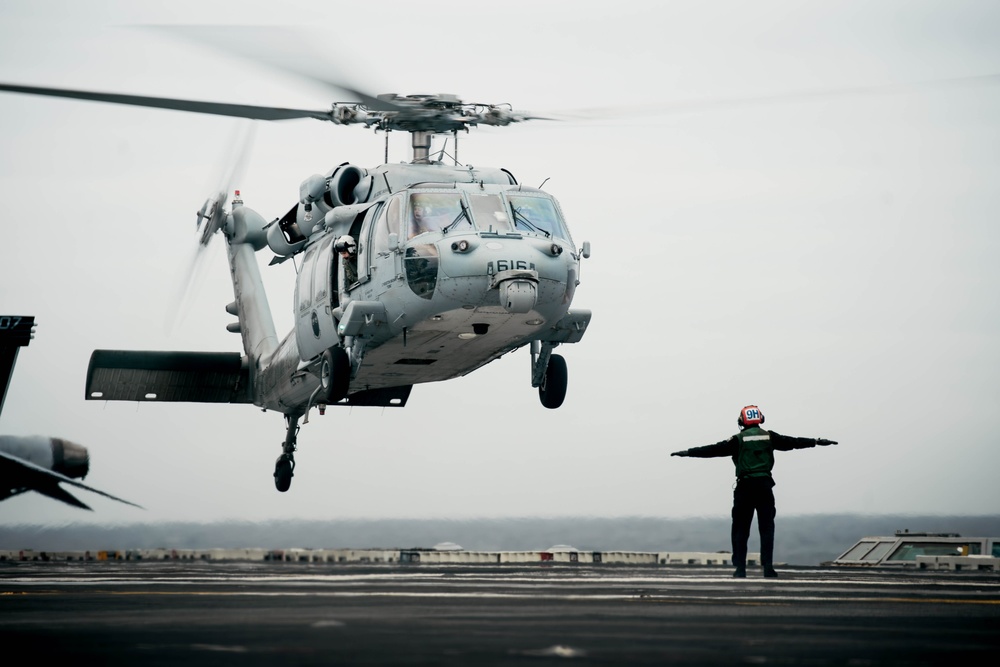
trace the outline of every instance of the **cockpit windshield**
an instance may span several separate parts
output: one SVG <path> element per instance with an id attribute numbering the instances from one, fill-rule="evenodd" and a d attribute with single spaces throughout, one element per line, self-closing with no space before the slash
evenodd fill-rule
<path id="1" fill-rule="evenodd" d="M 463 196 L 461 192 L 436 192 L 416 191 L 409 194 L 408 239 L 430 232 L 444 232 L 476 230 L 502 234 L 518 232 L 571 241 L 556 204 L 550 197 L 538 194 L 505 193 L 506 202 L 500 194 L 486 193 L 467 193 Z"/>
<path id="2" fill-rule="evenodd" d="M 482 231 L 506 233 L 512 230 L 509 213 L 499 195 L 493 194 L 469 194 L 469 200 L 477 227 Z"/>
<path id="3" fill-rule="evenodd" d="M 410 218 L 408 239 L 426 232 L 441 231 L 455 223 L 454 229 L 471 229 L 472 225 L 462 207 L 461 195 L 457 193 L 422 192 L 410 194 Z"/>
<path id="4" fill-rule="evenodd" d="M 567 234 L 555 205 L 548 197 L 534 197 L 526 195 L 508 195 L 510 206 L 514 211 L 514 223 L 519 230 L 544 234 L 548 236 L 557 236 L 564 239 L 569 240 L 569 235 Z"/>
<path id="5" fill-rule="evenodd" d="M 568 235 L 563 227 L 558 213 L 553 202 L 549 199 L 544 197 L 508 194 L 508 196 L 514 216 L 515 229 L 528 232 L 541 233 L 548 237 L 554 236 L 568 240 Z"/>

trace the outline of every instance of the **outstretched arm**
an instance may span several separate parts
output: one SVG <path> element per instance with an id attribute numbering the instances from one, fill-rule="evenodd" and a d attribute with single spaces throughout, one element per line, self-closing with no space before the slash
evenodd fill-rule
<path id="1" fill-rule="evenodd" d="M 775 450 L 787 451 L 792 449 L 809 448 L 819 446 L 838 445 L 837 441 L 820 438 L 805 438 L 782 435 L 770 430 L 771 440 Z"/>
<path id="2" fill-rule="evenodd" d="M 671 456 L 695 457 L 704 458 L 731 456 L 735 454 L 738 446 L 738 442 L 735 436 L 725 440 L 714 444 L 673 452 Z"/>

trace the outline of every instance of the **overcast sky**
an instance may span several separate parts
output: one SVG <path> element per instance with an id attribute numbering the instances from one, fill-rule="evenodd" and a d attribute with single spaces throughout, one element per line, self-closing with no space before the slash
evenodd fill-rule
<path id="1" fill-rule="evenodd" d="M 575 241 L 593 244 L 573 306 L 593 310 L 592 326 L 579 344 L 559 348 L 569 363 L 570 386 L 563 408 L 547 411 L 530 385 L 528 352 L 521 349 L 458 381 L 416 386 L 405 409 L 331 408 L 301 428 L 293 488 L 283 495 L 273 488 L 272 471 L 285 432 L 281 415 L 245 405 L 131 404 L 83 400 L 87 363 L 94 348 L 240 351 L 239 337 L 225 331 L 232 291 L 220 242 L 211 248 L 196 291 L 178 312 L 175 297 L 195 247 L 195 212 L 219 179 L 235 119 L 0 93 L 0 312 L 36 316 L 37 337 L 20 355 L 0 422 L 2 434 L 60 436 L 88 446 L 93 464 L 87 483 L 145 506 L 145 512 L 81 491 L 93 514 L 30 493 L 0 504 L 0 524 L 299 518 L 571 516 L 728 516 L 734 472 L 730 460 L 669 458 L 669 452 L 728 438 L 743 404 L 756 403 L 778 433 L 839 439 L 840 446 L 777 454 L 776 489 L 779 516 L 830 512 L 988 514 L 999 508 L 997 414 L 1000 362 L 1000 4 L 991 1 L 685 2 L 281 2 L 80 3 L 9 0 L 0 5 L 0 82 L 318 109 L 336 100 L 327 92 L 257 65 L 133 26 L 164 24 L 232 24 L 294 28 L 332 74 L 372 93 L 453 93 L 468 101 L 504 102 L 538 113 L 610 108 L 596 119 L 477 129 L 461 137 L 459 158 L 468 164 L 508 168 L 525 185 L 541 185 L 561 202 Z M 346 161 L 373 168 L 383 159 L 383 135 L 305 120 L 260 124 L 242 191 L 246 204 L 272 220 L 296 203 L 300 181 Z M 279 334 L 290 330 L 294 266 L 263 268 Z M 390 144 L 390 162 L 407 159 L 405 134 Z"/>

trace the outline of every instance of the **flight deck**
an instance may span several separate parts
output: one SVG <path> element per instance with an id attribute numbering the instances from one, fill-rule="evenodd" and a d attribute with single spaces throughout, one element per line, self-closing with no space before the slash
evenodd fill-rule
<path id="1" fill-rule="evenodd" d="M 445 564 L 421 562 L 346 563 L 291 560 L 109 560 L 7 560 L 0 562 L 0 639 L 9 651 L 42 663 L 50 659 L 84 659 L 84 664 L 293 665 L 542 665 L 728 665 L 732 664 L 877 665 L 994 664 L 1000 653 L 1000 577 L 995 571 L 779 566 L 779 579 L 762 579 L 759 568 L 750 568 L 747 579 L 732 579 L 730 566 L 560 562 Z"/>

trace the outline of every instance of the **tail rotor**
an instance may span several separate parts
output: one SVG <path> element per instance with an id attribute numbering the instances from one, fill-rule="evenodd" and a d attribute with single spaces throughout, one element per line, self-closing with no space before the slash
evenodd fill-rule
<path id="1" fill-rule="evenodd" d="M 204 280 L 206 263 L 205 258 L 212 240 L 220 229 L 224 229 L 229 212 L 228 207 L 230 195 L 243 178 L 252 148 L 256 125 L 251 121 L 244 121 L 234 129 L 218 173 L 223 174 L 196 214 L 197 240 L 190 260 L 183 268 L 184 272 L 177 282 L 178 288 L 173 308 L 169 310 L 166 322 L 167 328 L 170 332 L 186 313 L 195 292 Z"/>
<path id="2" fill-rule="evenodd" d="M 252 148 L 256 125 L 251 121 L 246 121 L 238 126 L 231 137 L 229 146 L 226 152 L 223 167 L 219 170 L 222 174 L 221 180 L 197 212 L 198 244 L 203 247 L 207 246 L 216 232 L 224 226 L 228 213 L 225 207 L 230 202 L 228 198 L 233 189 L 243 178 Z"/>

